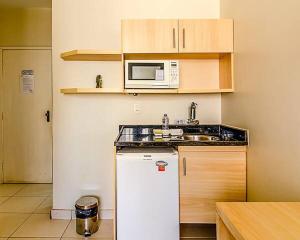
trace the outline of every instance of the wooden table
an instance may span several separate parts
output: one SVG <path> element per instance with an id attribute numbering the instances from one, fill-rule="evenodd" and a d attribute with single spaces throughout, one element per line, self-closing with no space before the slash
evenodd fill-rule
<path id="1" fill-rule="evenodd" d="M 260 203 L 248 202 L 246 203 L 217 203 L 217 239 L 220 240 L 296 240 L 300 240 L 300 202 L 288 203 L 276 203 L 272 202 L 266 203 Z"/>

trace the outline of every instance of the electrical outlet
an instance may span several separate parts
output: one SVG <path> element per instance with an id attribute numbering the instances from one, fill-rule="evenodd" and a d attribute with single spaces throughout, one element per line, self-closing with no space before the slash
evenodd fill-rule
<path id="1" fill-rule="evenodd" d="M 137 103 L 135 103 L 134 106 L 134 113 L 140 113 L 141 111 L 141 105 Z"/>

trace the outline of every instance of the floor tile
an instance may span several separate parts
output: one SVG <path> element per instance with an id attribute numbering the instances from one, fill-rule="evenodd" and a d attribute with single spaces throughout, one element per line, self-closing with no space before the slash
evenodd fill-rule
<path id="1" fill-rule="evenodd" d="M 8 238 L 11 240 L 60 240 L 60 238 L 44 238 L 36 237 L 38 238 L 34 237 L 36 238 Z M 2 240 L 1 238 L 0 240 Z"/>
<path id="2" fill-rule="evenodd" d="M 26 186 L 26 184 L 0 184 L 0 196 L 12 196 Z"/>
<path id="3" fill-rule="evenodd" d="M 7 212 L 16 213 L 33 213 L 38 207 L 44 201 L 46 197 L 12 197 L 0 205 L 0 212 L 4 212 L 9 213 Z"/>
<path id="4" fill-rule="evenodd" d="M 10 197 L 0 197 L 0 205 L 9 198 Z M 1 240 L 1 239 L 0 238 L 0 240 Z"/>
<path id="5" fill-rule="evenodd" d="M 113 238 L 113 221 L 111 220 L 100 220 L 100 226 L 98 231 L 89 238 L 111 239 Z M 68 227 L 63 236 L 63 238 L 82 238 L 83 236 L 76 233 L 76 220 L 72 220 Z"/>
<path id="6" fill-rule="evenodd" d="M 13 237 L 32 237 L 53 238 L 57 238 L 61 237 L 68 225 L 70 221 L 71 220 L 50 220 L 49 214 L 32 214 L 26 221 L 12 236 Z"/>
<path id="7" fill-rule="evenodd" d="M 52 193 L 52 184 L 29 184 L 20 191 L 15 195 L 17 196 L 50 196 Z"/>
<path id="8" fill-rule="evenodd" d="M 82 239 L 89 240 L 87 239 L 100 240 L 115 240 L 112 238 L 103 238 L 87 237 L 82 236 L 80 237 L 76 237 L 68 238 L 64 237 L 60 239 L 63 240 L 77 240 L 81 239 L 84 240 Z M 213 238 L 212 240 L 214 240 Z"/>
<path id="9" fill-rule="evenodd" d="M 35 213 L 47 213 L 49 214 L 52 209 L 52 203 L 53 201 L 52 196 L 50 197 L 46 197 L 46 198 L 38 207 L 34 212 Z"/>
<path id="10" fill-rule="evenodd" d="M 8 237 L 26 220 L 29 216 L 29 214 L 11 213 L 0 213 L 0 237 Z"/>

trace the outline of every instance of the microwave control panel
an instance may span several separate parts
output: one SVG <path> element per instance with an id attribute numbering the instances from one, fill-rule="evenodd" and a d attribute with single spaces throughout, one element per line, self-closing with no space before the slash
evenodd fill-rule
<path id="1" fill-rule="evenodd" d="M 173 87 L 177 87 L 175 88 L 179 87 L 179 61 L 174 60 L 170 60 L 170 86 Z"/>

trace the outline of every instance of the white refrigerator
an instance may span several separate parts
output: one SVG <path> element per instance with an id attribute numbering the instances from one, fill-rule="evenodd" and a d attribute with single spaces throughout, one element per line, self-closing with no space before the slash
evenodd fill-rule
<path id="1" fill-rule="evenodd" d="M 178 171 L 178 152 L 171 148 L 125 148 L 117 153 L 117 164 L 116 168 L 117 174 L 117 209 L 116 207 L 117 215 L 116 227 L 117 233 L 117 240 L 179 240 L 179 194 Z"/>

